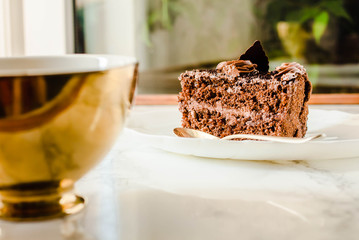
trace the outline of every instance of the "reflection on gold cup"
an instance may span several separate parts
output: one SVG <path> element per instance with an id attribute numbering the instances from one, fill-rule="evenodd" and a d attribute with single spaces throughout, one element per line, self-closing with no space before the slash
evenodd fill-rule
<path id="1" fill-rule="evenodd" d="M 14 74 L 4 73 L 1 63 L 8 59 L 0 59 L 0 210 L 0 217 L 9 220 L 35 220 L 52 218 L 76 213 L 84 207 L 84 199 L 75 195 L 72 191 L 74 182 L 84 175 L 97 163 L 101 160 L 111 147 L 123 126 L 133 98 L 137 75 L 137 64 L 134 60 L 118 61 L 114 64 L 97 69 L 97 65 L 92 62 L 78 71 L 75 66 L 70 70 L 62 70 L 61 65 L 55 70 L 53 65 L 46 73 L 47 67 L 42 68 L 41 63 L 48 60 L 44 58 L 24 59 L 38 68 L 32 73 L 21 75 L 14 70 Z M 62 58 L 56 57 L 56 64 L 70 60 L 74 63 L 97 57 L 91 55 L 78 57 L 73 55 Z M 100 60 L 108 60 L 105 55 Z M 51 66 L 51 58 L 46 64 Z"/>

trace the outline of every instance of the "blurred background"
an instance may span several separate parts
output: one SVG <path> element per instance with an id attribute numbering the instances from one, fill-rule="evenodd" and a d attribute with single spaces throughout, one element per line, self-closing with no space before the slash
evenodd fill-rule
<path id="1" fill-rule="evenodd" d="M 261 41 L 269 57 L 272 70 L 282 62 L 295 61 L 302 63 L 308 71 L 310 79 L 314 85 L 314 93 L 359 93 L 359 0 L 353 0 L 181 0 L 1 0 L 0 10 L 5 14 L 2 21 L 11 23 L 24 30 L 11 33 L 12 39 L 24 39 L 17 49 L 12 55 L 20 54 L 83 53 L 101 53 L 118 54 L 135 56 L 140 62 L 139 94 L 177 93 L 180 89 L 177 77 L 183 71 L 198 68 L 213 68 L 219 61 L 235 59 L 257 39 Z M 1 37 L 1 18 L 0 20 L 0 41 Z M 53 43 L 51 47 L 46 48 L 49 43 Z"/>
<path id="2" fill-rule="evenodd" d="M 179 92 L 178 74 L 186 69 L 215 67 L 217 63 L 223 60 L 235 59 L 257 39 L 261 40 L 271 62 L 271 70 L 282 62 L 297 61 L 305 65 L 314 84 L 314 92 L 321 93 L 346 93 L 359 92 L 359 0 L 196 0 L 136 0 L 132 1 L 100 0 L 76 0 L 77 31 L 81 37 L 77 43 L 78 51 L 93 53 L 106 52 L 126 53 L 134 55 L 140 60 L 141 65 L 139 93 L 175 93 Z"/>

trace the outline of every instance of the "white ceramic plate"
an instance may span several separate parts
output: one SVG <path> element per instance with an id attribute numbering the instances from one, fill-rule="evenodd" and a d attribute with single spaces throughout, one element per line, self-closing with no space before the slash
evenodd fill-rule
<path id="1" fill-rule="evenodd" d="M 249 160 L 315 160 L 349 158 L 359 157 L 359 115 L 336 111 L 310 109 L 307 135 L 318 133 L 325 133 L 327 138 L 300 144 L 279 143 L 259 141 L 226 141 L 203 139 L 197 139 L 181 138 L 176 136 L 172 133 L 173 128 L 180 126 L 181 116 L 176 108 L 166 110 L 137 113 L 132 115 L 128 127 L 131 132 L 153 147 L 176 153 L 204 157 Z"/>

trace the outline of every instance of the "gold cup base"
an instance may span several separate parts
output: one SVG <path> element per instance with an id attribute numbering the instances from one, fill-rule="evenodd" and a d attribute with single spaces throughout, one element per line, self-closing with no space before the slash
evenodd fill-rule
<path id="1" fill-rule="evenodd" d="M 22 184 L 15 185 L 8 187 L 4 187 L 0 188 L 0 219 L 11 221 L 35 221 L 52 219 L 62 217 L 79 213 L 85 206 L 85 199 L 71 192 L 73 184 L 70 182 L 59 181 L 57 182 L 42 182 Z"/>

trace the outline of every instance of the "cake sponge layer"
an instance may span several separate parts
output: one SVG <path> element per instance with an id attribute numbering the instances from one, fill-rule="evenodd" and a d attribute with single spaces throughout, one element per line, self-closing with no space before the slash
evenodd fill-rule
<path id="1" fill-rule="evenodd" d="M 303 137 L 307 129 L 308 101 L 311 90 L 311 86 L 304 68 L 300 65 L 296 63 L 284 64 L 276 69 L 276 71 L 267 73 L 261 73 L 257 71 L 253 71 L 235 75 L 229 74 L 220 70 L 198 70 L 188 71 L 180 75 L 179 80 L 181 81 L 182 91 L 179 95 L 179 109 L 182 113 L 182 126 L 188 128 L 197 129 L 221 137 L 233 134 L 243 133 L 278 136 L 299 137 Z"/>

